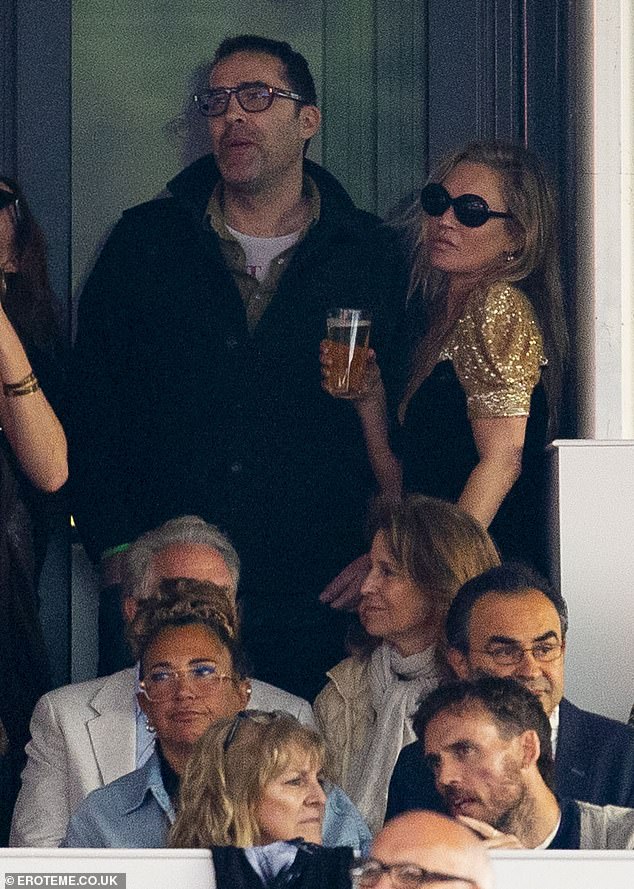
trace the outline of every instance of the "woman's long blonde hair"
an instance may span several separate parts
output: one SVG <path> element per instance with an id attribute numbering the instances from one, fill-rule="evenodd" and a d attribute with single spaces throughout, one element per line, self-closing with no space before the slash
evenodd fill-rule
<path id="1" fill-rule="evenodd" d="M 541 375 L 548 401 L 550 434 L 556 434 L 563 375 L 568 346 L 568 339 L 562 294 L 557 206 L 554 191 L 537 156 L 521 145 L 502 141 L 476 141 L 445 158 L 433 172 L 428 181 L 442 183 L 459 163 L 484 164 L 500 176 L 506 207 L 512 218 L 504 222 L 519 247 L 506 258 L 483 272 L 479 287 L 484 290 L 497 281 L 514 282 L 525 294 L 533 306 L 542 335 L 548 364 Z M 447 293 L 447 275 L 430 267 L 427 240 L 427 218 L 422 210 L 409 217 L 409 225 L 414 232 L 409 298 L 424 300 L 427 328 L 413 355 L 408 384 L 399 407 L 399 418 L 403 419 L 407 405 L 421 383 L 434 367 L 447 332 L 443 324 L 443 308 Z"/>
<path id="2" fill-rule="evenodd" d="M 290 715 L 279 711 L 268 713 L 255 710 L 252 718 L 247 711 L 243 711 L 234 718 L 223 719 L 212 725 L 198 741 L 181 780 L 177 817 L 169 835 L 168 846 L 178 848 L 208 848 L 212 846 L 228 846 L 246 847 L 261 844 L 261 831 L 256 816 L 264 787 L 285 770 L 295 752 L 307 753 L 319 770 L 324 763 L 324 744 L 319 735 Z"/>

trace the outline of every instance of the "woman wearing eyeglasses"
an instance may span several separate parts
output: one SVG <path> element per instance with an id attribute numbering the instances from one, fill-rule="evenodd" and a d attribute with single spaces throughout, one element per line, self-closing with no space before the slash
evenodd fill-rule
<path id="1" fill-rule="evenodd" d="M 140 664 L 139 707 L 156 739 L 155 751 L 144 766 L 91 793 L 79 806 L 71 818 L 63 845 L 69 847 L 94 847 L 151 848 L 164 846 L 178 807 L 180 781 L 197 742 L 209 727 L 220 720 L 233 717 L 247 706 L 250 694 L 243 652 L 235 637 L 235 612 L 222 588 L 216 588 L 216 597 L 212 598 L 213 584 L 203 584 L 210 589 L 202 598 L 202 584 L 198 584 L 195 598 L 174 599 L 167 595 L 157 604 L 156 600 L 141 600 L 130 633 Z M 360 816 L 344 793 L 337 788 L 329 794 L 323 835 L 328 844 L 360 847 L 370 836 Z M 161 587 L 168 593 L 172 588 L 168 580 Z"/>
<path id="2" fill-rule="evenodd" d="M 174 815 L 180 777 L 196 742 L 212 722 L 235 713 L 247 705 L 249 694 L 244 658 L 228 620 L 226 605 L 219 596 L 218 602 L 181 600 L 161 605 L 141 602 L 132 627 L 131 637 L 135 640 L 140 662 L 139 707 L 156 739 L 155 751 L 144 766 L 93 792 L 82 802 L 71 818 L 63 845 L 71 847 L 162 847 Z"/>
<path id="3" fill-rule="evenodd" d="M 557 428 L 567 336 L 562 304 L 556 215 L 552 191 L 537 158 L 523 147 L 500 142 L 478 142 L 453 154 L 440 164 L 421 194 L 422 215 L 414 214 L 412 263 L 409 290 L 409 322 L 404 344 L 405 371 L 395 393 L 390 443 L 388 447 L 385 393 L 376 370 L 366 395 L 356 402 L 374 469 L 382 488 L 393 493 L 403 488 L 454 501 L 489 529 L 505 558 L 519 558 L 543 568 L 544 447 Z M 327 345 L 324 362 L 325 388 L 328 376 Z"/>
<path id="4" fill-rule="evenodd" d="M 0 783 L 0 846 L 6 838 L 11 806 L 19 785 L 19 775 L 24 763 L 24 746 L 29 736 L 29 720 L 36 701 L 50 686 L 48 662 L 39 622 L 36 590 L 39 573 L 45 555 L 52 504 L 47 496 L 62 487 L 68 475 L 65 434 L 46 396 L 58 401 L 62 390 L 61 354 L 48 275 L 44 239 L 16 182 L 0 176 L 0 652 L 0 753 L 7 748 L 0 762 L 8 781 Z"/>

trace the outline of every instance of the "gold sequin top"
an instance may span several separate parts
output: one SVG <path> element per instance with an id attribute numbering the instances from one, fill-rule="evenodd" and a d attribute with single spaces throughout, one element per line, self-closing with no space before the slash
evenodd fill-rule
<path id="1" fill-rule="evenodd" d="M 541 369 L 547 362 L 544 355 L 542 338 L 532 305 L 522 291 L 507 282 L 499 282 L 490 286 L 484 295 L 478 291 L 467 304 L 465 312 L 450 334 L 441 351 L 438 361 L 451 360 L 460 383 L 467 397 L 469 419 L 477 419 L 529 415 L 532 391 L 539 381 Z"/>

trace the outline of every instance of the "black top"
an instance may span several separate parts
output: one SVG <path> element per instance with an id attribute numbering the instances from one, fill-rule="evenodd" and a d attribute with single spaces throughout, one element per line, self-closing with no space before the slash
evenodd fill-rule
<path id="1" fill-rule="evenodd" d="M 517 284 L 501 281 L 491 284 L 486 290 L 476 289 L 467 298 L 460 317 L 448 331 L 440 347 L 435 365 L 409 400 L 402 426 L 395 414 L 412 372 L 412 361 L 428 330 L 427 304 L 419 293 L 410 301 L 401 338 L 404 343 L 401 366 L 388 382 L 388 395 L 392 408 L 392 446 L 402 462 L 404 489 L 456 503 L 479 458 L 469 417 L 500 418 L 528 415 L 521 476 L 506 497 L 489 529 L 504 558 L 525 561 L 544 571 L 545 542 L 544 529 L 545 451 L 548 429 L 548 406 L 541 380 L 543 365 L 547 364 L 542 337 L 532 304 Z"/>
<path id="2" fill-rule="evenodd" d="M 180 785 L 180 777 L 167 760 L 163 754 L 159 743 L 156 743 L 156 749 L 158 754 L 161 777 L 164 787 L 171 801 L 175 808 Z"/>
<path id="3" fill-rule="evenodd" d="M 409 403 L 403 426 L 395 428 L 394 443 L 403 465 L 403 481 L 405 490 L 456 502 L 479 459 L 467 410 L 467 399 L 450 360 L 438 363 L 432 372 L 423 382 Z M 540 384 L 533 390 L 522 461 L 522 474 L 505 499 L 489 529 L 505 560 L 514 559 L 526 562 L 543 571 L 544 567 L 545 483 L 545 451 L 548 410 L 543 388 Z"/>
<path id="4" fill-rule="evenodd" d="M 282 870 L 267 885 L 269 889 L 280 889 L 284 887 L 291 889 L 348 889 L 351 885 L 349 870 L 353 863 L 353 849 L 346 847 L 328 848 L 311 844 L 301 843 L 294 861 L 290 868 Z M 264 885 L 251 866 L 242 849 L 231 847 L 214 847 L 212 851 L 217 886 L 235 889 L 261 889 Z"/>
<path id="5" fill-rule="evenodd" d="M 306 171 L 317 184 L 321 200 L 320 219 L 299 243 L 261 320 L 250 335 L 242 298 L 221 253 L 216 233 L 204 221 L 205 207 L 219 176 L 212 157 L 198 160 L 169 185 L 173 196 L 128 210 L 111 235 L 81 295 L 73 368 L 71 449 L 76 521 L 89 554 L 95 559 L 105 548 L 132 541 L 141 533 L 179 514 L 197 514 L 227 531 L 242 559 L 241 593 L 282 603 L 315 598 L 327 582 L 364 548 L 363 515 L 373 482 L 358 421 L 350 405 L 321 391 L 318 342 L 325 337 L 327 310 L 350 301 L 373 312 L 372 346 L 384 356 L 404 293 L 404 265 L 397 254 L 394 237 L 376 218 L 357 209 L 337 181 L 324 170 L 306 160 Z"/>
<path id="6" fill-rule="evenodd" d="M 561 811 L 561 821 L 555 836 L 547 848 L 564 850 L 580 848 L 580 833 L 581 827 L 580 810 L 576 801 L 572 800 L 559 800 Z"/>

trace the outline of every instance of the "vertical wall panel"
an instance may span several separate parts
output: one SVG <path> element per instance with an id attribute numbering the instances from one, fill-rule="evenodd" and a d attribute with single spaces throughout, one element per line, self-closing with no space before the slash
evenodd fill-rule
<path id="1" fill-rule="evenodd" d="M 427 144 L 427 79 L 426 4 L 400 0 L 343 0 L 324 0 L 324 162 L 344 183 L 357 203 L 367 209 L 383 215 L 418 188 L 426 170 Z"/>
<path id="2" fill-rule="evenodd" d="M 16 0 L 16 170 L 34 211 L 45 232 L 49 248 L 49 266 L 54 290 L 59 300 L 63 318 L 67 320 L 69 280 L 70 205 L 71 189 L 70 136 L 70 0 L 58 0 L 53 4 L 40 0 Z"/>
<path id="3" fill-rule="evenodd" d="M 374 0 L 324 0 L 323 27 L 323 64 L 324 74 L 323 97 L 324 124 L 323 141 L 323 160 L 328 169 L 344 182 L 354 201 L 366 209 L 375 211 L 377 202 L 376 171 L 377 120 L 376 115 L 376 26 Z"/>
<path id="4" fill-rule="evenodd" d="M 486 67 L 483 61 L 486 55 L 486 47 L 483 43 L 483 29 L 482 25 L 484 0 L 429 0 L 429 98 L 428 119 L 430 164 L 435 163 L 440 156 L 469 140 L 483 135 L 485 128 L 483 122 L 485 107 L 481 97 L 485 90 Z"/>
<path id="5" fill-rule="evenodd" d="M 429 0 L 429 140 L 430 154 L 433 160 L 450 150 L 472 139 L 500 137 L 517 138 L 521 136 L 523 113 L 523 69 L 521 47 L 523 20 L 521 13 L 521 0 Z"/>
<path id="6" fill-rule="evenodd" d="M 0 169 L 7 175 L 14 175 L 16 166 L 15 117 L 15 50 L 16 40 L 15 17 L 15 0 L 4 0 L 0 5 Z"/>
<path id="7" fill-rule="evenodd" d="M 428 115 L 427 92 L 428 71 L 427 30 L 427 3 L 414 4 L 407 0 L 377 0 L 376 102 L 377 106 L 377 211 L 383 215 L 406 197 L 410 197 L 417 193 L 427 172 L 427 121 Z"/>
<path id="8" fill-rule="evenodd" d="M 493 46 L 494 67 L 492 84 L 494 121 L 493 134 L 500 138 L 524 138 L 524 92 L 523 88 L 525 75 L 523 0 L 495 0 L 493 27 L 494 31 Z"/>

